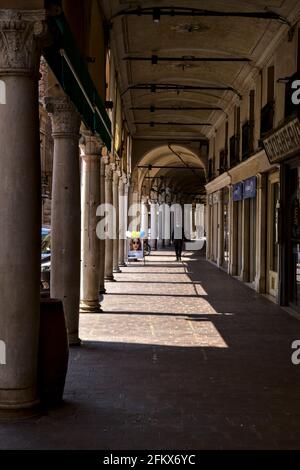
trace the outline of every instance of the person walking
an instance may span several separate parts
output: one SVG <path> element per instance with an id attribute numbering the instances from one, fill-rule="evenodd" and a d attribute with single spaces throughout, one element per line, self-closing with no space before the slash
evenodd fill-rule
<path id="1" fill-rule="evenodd" d="M 175 234 L 173 229 L 171 240 L 172 239 L 174 246 L 175 252 L 177 261 L 181 261 L 183 248 L 183 243 L 185 240 L 184 231 L 183 227 L 176 227 L 175 232 Z"/>

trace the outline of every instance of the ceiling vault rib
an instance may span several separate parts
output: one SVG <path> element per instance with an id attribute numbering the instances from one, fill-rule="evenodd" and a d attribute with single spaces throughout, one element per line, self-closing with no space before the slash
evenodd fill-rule
<path id="1" fill-rule="evenodd" d="M 153 165 L 139 165 L 138 168 L 143 169 L 150 169 L 148 170 L 155 169 L 169 169 L 180 170 L 184 170 L 186 171 L 187 169 L 196 170 L 204 172 L 205 170 L 204 168 L 196 167 L 190 167 L 189 165 L 188 169 L 186 166 L 181 167 L 175 166 L 154 165 Z"/>
<path id="2" fill-rule="evenodd" d="M 172 126 L 170 125 L 177 126 L 212 126 L 212 124 L 210 123 L 194 123 L 170 122 L 157 122 L 149 121 L 151 122 L 145 121 L 146 122 L 142 121 L 143 122 L 134 122 L 135 125 L 149 125 L 150 127 L 154 127 L 159 125 L 162 126 Z"/>
<path id="3" fill-rule="evenodd" d="M 118 12 L 110 18 L 111 24 L 115 18 L 122 16 L 152 16 L 154 22 L 159 23 L 161 16 L 168 16 L 173 17 L 177 16 L 200 17 L 215 17 L 242 18 L 268 20 L 273 20 L 281 22 L 291 27 L 292 26 L 288 19 L 277 13 L 271 10 L 263 11 L 253 11 L 249 12 L 233 11 L 229 11 L 209 10 L 193 8 L 179 7 L 140 7 L 136 8 L 129 8 Z"/>
<path id="4" fill-rule="evenodd" d="M 191 170 L 191 171 L 194 175 L 198 175 L 197 174 L 194 169 L 190 167 L 188 163 L 185 162 L 179 153 L 174 150 L 170 144 L 169 143 L 168 147 L 171 152 L 177 157 L 186 168 Z"/>
<path id="5" fill-rule="evenodd" d="M 167 84 L 145 83 L 138 84 L 130 85 L 124 92 L 123 90 L 122 96 L 130 90 L 148 90 L 154 93 L 157 91 L 174 91 L 178 92 L 183 91 L 181 92 L 188 91 L 203 91 L 207 90 L 216 91 L 230 91 L 237 95 L 241 100 L 241 95 L 234 87 L 230 86 L 205 86 L 187 85 Z"/>
<path id="6" fill-rule="evenodd" d="M 145 61 L 150 62 L 154 65 L 160 62 L 251 62 L 251 59 L 247 58 L 239 57 L 197 57 L 193 56 L 171 57 L 160 57 L 154 55 L 150 57 L 134 56 L 129 56 L 122 59 L 128 61 Z"/>
<path id="7" fill-rule="evenodd" d="M 155 107 L 157 106 L 144 107 L 140 106 L 142 107 L 131 107 L 130 110 L 133 111 L 148 111 L 152 113 L 154 113 L 157 111 L 220 111 L 225 113 L 225 111 L 220 107 L 210 107 L 206 106 L 192 107 Z"/>

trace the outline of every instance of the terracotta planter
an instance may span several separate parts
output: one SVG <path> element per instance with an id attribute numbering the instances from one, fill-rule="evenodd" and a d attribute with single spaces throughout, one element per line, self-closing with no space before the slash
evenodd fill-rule
<path id="1" fill-rule="evenodd" d="M 69 351 L 67 330 L 62 301 L 48 298 L 41 298 L 39 351 L 38 366 L 38 394 L 42 403 L 48 405 L 55 405 L 62 401 L 68 365 Z"/>

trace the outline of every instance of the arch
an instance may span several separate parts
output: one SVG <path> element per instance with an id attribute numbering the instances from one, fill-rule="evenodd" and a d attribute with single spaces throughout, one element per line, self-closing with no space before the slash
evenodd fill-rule
<path id="1" fill-rule="evenodd" d="M 133 171 L 132 179 L 132 183 L 136 191 L 141 195 L 145 195 L 150 196 L 153 191 L 157 191 L 169 187 L 176 193 L 182 192 L 186 194 L 190 193 L 201 194 L 204 192 L 204 186 L 206 181 L 207 167 L 207 157 L 201 153 L 201 145 L 195 145 L 194 148 L 191 144 L 174 143 L 170 144 L 150 142 L 143 142 L 144 145 L 139 147 L 140 154 L 137 156 Z M 178 170 L 175 167 L 180 167 L 184 169 Z"/>

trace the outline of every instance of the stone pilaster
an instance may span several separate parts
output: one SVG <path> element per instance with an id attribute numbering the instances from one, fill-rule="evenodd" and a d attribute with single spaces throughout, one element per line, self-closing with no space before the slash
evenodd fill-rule
<path id="1" fill-rule="evenodd" d="M 223 196 L 223 192 L 221 189 L 219 192 L 218 200 L 219 198 L 218 207 L 218 238 L 217 259 L 217 263 L 218 267 L 222 267 L 224 260 L 224 209 Z"/>
<path id="2" fill-rule="evenodd" d="M 45 10 L 29 11 L 7 10 L 0 9 L 0 76 L 1 88 L 0 111 L 0 140 L 1 144 L 0 161 L 0 301 L 1 308 L 0 323 L 0 340 L 5 344 L 6 364 L 0 366 L 0 408 L 18 409 L 32 407 L 37 401 L 36 385 L 37 375 L 37 361 L 39 333 L 40 299 L 41 189 L 39 140 L 38 75 L 40 59 L 41 41 L 45 31 Z"/>
<path id="3" fill-rule="evenodd" d="M 258 174 L 257 177 L 257 216 L 256 239 L 256 272 L 255 287 L 258 293 L 266 293 L 266 264 L 267 252 L 266 248 L 267 228 L 267 174 Z"/>
<path id="4" fill-rule="evenodd" d="M 100 204 L 100 164 L 102 148 L 103 145 L 101 140 L 93 135 L 90 131 L 83 131 L 80 143 L 82 166 L 81 189 L 81 290 L 80 288 L 81 296 L 80 309 L 81 313 L 96 313 L 100 312 L 99 299 L 99 276 L 100 254 L 100 241 L 96 233 L 97 221 L 97 210 Z"/>
<path id="5" fill-rule="evenodd" d="M 229 273 L 233 276 L 237 276 L 238 262 L 238 203 L 233 201 L 233 190 L 232 185 L 229 189 L 229 227 L 230 227 L 229 231 L 230 235 L 229 246 Z"/>
<path id="6" fill-rule="evenodd" d="M 250 200 L 245 198 L 242 202 L 242 270 L 240 275 L 241 279 L 245 282 L 250 282 Z"/>
<path id="7" fill-rule="evenodd" d="M 79 158 L 79 139 L 80 117 L 70 100 L 66 97 L 45 98 L 46 108 L 52 120 L 52 130 L 54 141 L 53 179 L 52 192 L 52 222 L 51 245 L 51 296 L 63 301 L 68 330 L 70 345 L 75 345 L 80 343 L 78 334 L 79 324 L 80 270 L 80 181 Z"/>

